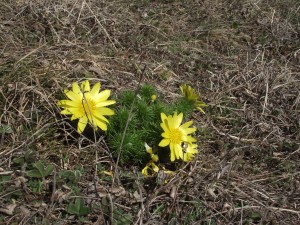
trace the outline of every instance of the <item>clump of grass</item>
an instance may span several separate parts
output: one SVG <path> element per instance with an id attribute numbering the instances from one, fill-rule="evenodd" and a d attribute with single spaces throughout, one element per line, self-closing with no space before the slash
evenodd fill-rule
<path id="1" fill-rule="evenodd" d="M 186 119 L 194 109 L 193 103 L 182 97 L 171 103 L 164 102 L 162 98 L 159 97 L 154 100 L 154 96 L 159 96 L 156 89 L 147 83 L 140 88 L 140 90 L 136 97 L 134 92 L 135 91 L 128 90 L 124 91 L 118 96 L 117 105 L 115 109 L 116 114 L 110 121 L 107 133 L 108 144 L 115 157 L 119 154 L 120 149 L 122 149 L 120 157 L 120 163 L 126 163 L 133 162 L 139 164 L 149 160 L 149 156 L 144 147 L 145 142 L 152 146 L 158 146 L 158 145 L 162 138 L 161 136 L 162 130 L 160 126 L 161 120 L 161 113 L 170 114 L 174 112 L 183 113 Z M 127 130 L 125 134 L 123 144 L 121 148 L 120 147 L 126 123 L 129 118 L 129 121 Z M 133 109 L 130 115 L 130 109 L 133 104 Z M 134 105 L 133 103 L 135 98 L 136 98 Z"/>

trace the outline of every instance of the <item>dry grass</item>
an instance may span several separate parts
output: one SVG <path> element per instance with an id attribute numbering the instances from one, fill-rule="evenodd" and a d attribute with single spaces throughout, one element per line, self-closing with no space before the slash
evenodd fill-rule
<path id="1" fill-rule="evenodd" d="M 0 2 L 0 122 L 1 128 L 0 159 L 0 223 L 5 224 L 160 224 L 297 224 L 300 219 L 300 175 L 299 170 L 300 148 L 300 107 L 300 3 L 296 0 L 254 1 L 250 0 L 160 1 L 86 1 L 82 0 L 62 1 L 5 1 Z M 183 82 L 191 83 L 200 92 L 209 106 L 206 116 L 195 114 L 202 147 L 198 158 L 181 168 L 179 174 L 163 185 L 156 184 L 155 177 L 144 179 L 139 173 L 141 168 L 122 164 L 118 169 L 120 178 L 112 188 L 110 177 L 102 173 L 95 179 L 95 150 L 98 154 L 98 170 L 115 171 L 115 161 L 101 136 L 92 141 L 74 131 L 66 119 L 60 115 L 55 101 L 62 96 L 62 90 L 72 82 L 87 79 L 98 81 L 118 94 L 121 89 L 134 88 L 138 85 L 138 73 L 144 65 L 148 67 L 143 82 L 153 83 L 168 100 L 178 93 L 178 86 Z M 38 160 L 55 165 L 55 172 L 44 180 L 42 191 L 32 191 L 36 185 L 25 175 L 26 165 Z M 76 196 L 83 196 L 86 206 L 92 206 L 92 211 L 79 222 L 79 217 L 66 213 L 65 209 Z M 59 175 L 65 169 L 81 175 L 72 183 L 60 179 Z M 26 159 L 24 164 L 15 163 L 18 158 Z M 32 156 L 23 158 L 29 152 L 36 152 Z M 4 126 L 11 129 L 3 132 Z"/>

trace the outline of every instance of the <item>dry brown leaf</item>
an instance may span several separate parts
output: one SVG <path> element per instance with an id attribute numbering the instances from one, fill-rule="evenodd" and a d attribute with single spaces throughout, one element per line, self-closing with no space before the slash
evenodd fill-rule
<path id="1" fill-rule="evenodd" d="M 3 208 L 0 208 L 0 212 L 5 214 L 8 215 L 13 215 L 13 213 L 17 205 L 16 203 L 11 203 L 13 204 L 10 204 Z"/>
<path id="2" fill-rule="evenodd" d="M 121 187 L 115 187 L 111 189 L 111 193 L 115 195 L 115 196 L 119 196 L 127 194 L 126 193 L 126 192 L 124 188 L 120 186 Z"/>
<path id="3" fill-rule="evenodd" d="M 214 187 L 210 187 L 209 189 L 208 187 L 208 194 L 215 199 L 217 198 L 217 195 L 214 193 L 215 189 Z"/>
<path id="4" fill-rule="evenodd" d="M 25 183 L 29 180 L 25 178 L 26 177 L 20 176 L 18 177 L 14 180 L 15 187 L 16 186 L 17 187 L 21 187 L 25 185 Z"/>
<path id="5" fill-rule="evenodd" d="M 20 209 L 21 213 L 23 216 L 24 217 L 30 216 L 30 210 L 24 206 L 20 206 Z"/>
<path id="6" fill-rule="evenodd" d="M 138 192 L 139 191 L 135 191 L 133 194 L 133 196 L 137 202 L 141 202 L 146 199 L 142 197 Z"/>
<path id="7" fill-rule="evenodd" d="M 170 193 L 170 197 L 174 199 L 175 199 L 177 191 L 177 187 L 176 186 L 172 186 L 171 192 Z"/>

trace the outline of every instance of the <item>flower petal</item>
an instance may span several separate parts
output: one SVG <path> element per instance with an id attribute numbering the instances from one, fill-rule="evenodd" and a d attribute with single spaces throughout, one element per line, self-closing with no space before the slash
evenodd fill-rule
<path id="1" fill-rule="evenodd" d="M 87 117 L 82 117 L 81 119 L 80 117 L 78 124 L 77 129 L 79 133 L 82 133 L 84 130 L 88 122 L 88 121 Z"/>
<path id="2" fill-rule="evenodd" d="M 78 105 L 79 104 L 75 102 L 70 100 L 61 100 L 57 102 L 57 105 L 60 107 L 66 108 L 73 107 L 77 107 Z"/>
<path id="3" fill-rule="evenodd" d="M 109 123 L 107 122 L 109 122 L 108 119 L 99 113 L 96 113 L 92 116 L 95 118 L 102 121 L 103 122 Z"/>
<path id="4" fill-rule="evenodd" d="M 79 94 L 82 93 L 77 82 L 74 82 L 72 85 L 72 89 L 75 94 Z"/>
<path id="5" fill-rule="evenodd" d="M 86 80 L 81 83 L 81 88 L 83 92 L 90 92 L 90 85 L 88 80 Z"/>
<path id="6" fill-rule="evenodd" d="M 109 98 L 111 91 L 109 90 L 105 90 L 101 91 L 100 93 L 98 93 L 94 96 L 94 100 L 97 102 L 99 102 L 107 100 Z"/>
<path id="7" fill-rule="evenodd" d="M 116 113 L 111 109 L 106 107 L 105 107 L 101 107 L 97 108 L 97 113 L 98 111 L 103 115 L 110 115 L 108 116 L 113 115 Z"/>
<path id="8" fill-rule="evenodd" d="M 174 143 L 170 143 L 170 160 L 173 162 L 175 159 L 175 154 Z"/>
<path id="9" fill-rule="evenodd" d="M 168 139 L 162 139 L 160 143 L 159 144 L 160 147 L 164 147 L 170 144 L 170 140 Z"/>
<path id="10" fill-rule="evenodd" d="M 162 123 L 160 124 L 161 128 L 165 131 L 163 132 L 168 132 L 169 130 L 168 126 L 166 125 L 168 124 Z"/>
<path id="11" fill-rule="evenodd" d="M 170 137 L 170 132 L 165 132 L 160 135 L 166 139 L 169 139 Z"/>
<path id="12" fill-rule="evenodd" d="M 182 121 L 183 117 L 183 113 L 180 113 L 178 116 L 176 112 L 173 116 L 173 122 L 172 126 L 175 126 L 173 127 L 178 128 L 180 125 Z"/>
<path id="13" fill-rule="evenodd" d="M 76 116 L 76 118 L 86 117 L 84 110 L 81 110 L 81 108 L 68 108 L 71 113 L 75 116 Z"/>
<path id="14" fill-rule="evenodd" d="M 166 114 L 162 113 L 161 114 L 161 120 L 164 122 L 167 118 Z"/>
<path id="15" fill-rule="evenodd" d="M 179 144 L 174 144 L 174 148 L 175 158 L 178 159 L 179 159 L 182 154 L 183 153 L 182 148 Z"/>
<path id="16" fill-rule="evenodd" d="M 74 91 L 64 90 L 64 92 L 69 99 L 75 102 L 79 102 L 78 101 L 80 102 L 82 99 L 82 95 L 81 93 L 77 93 L 79 94 L 72 92 Z"/>
<path id="17" fill-rule="evenodd" d="M 191 136 L 187 136 L 186 138 L 186 142 L 191 143 L 198 141 L 197 140 Z"/>
<path id="18" fill-rule="evenodd" d="M 102 107 L 114 104 L 117 102 L 114 100 L 105 100 L 107 101 L 103 101 L 101 102 L 99 101 L 96 105 L 97 109 L 99 107 Z"/>
<path id="19" fill-rule="evenodd" d="M 72 113 L 68 110 L 70 109 L 65 109 L 61 111 L 61 114 L 64 115 L 71 115 Z"/>
<path id="20" fill-rule="evenodd" d="M 92 96 L 94 96 L 98 94 L 100 90 L 101 86 L 100 82 L 99 82 L 95 84 L 90 92 Z"/>
<path id="21" fill-rule="evenodd" d="M 107 129 L 107 125 L 104 121 L 97 118 L 95 118 L 94 122 L 95 122 L 97 127 L 98 127 L 104 131 L 108 130 Z"/>

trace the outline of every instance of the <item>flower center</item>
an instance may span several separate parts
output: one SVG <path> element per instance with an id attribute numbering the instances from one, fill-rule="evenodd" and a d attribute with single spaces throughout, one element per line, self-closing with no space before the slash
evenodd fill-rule
<path id="1" fill-rule="evenodd" d="M 83 110 L 84 108 L 84 113 L 88 115 L 89 114 L 93 114 L 94 109 L 95 111 L 96 105 L 96 104 L 94 100 L 88 97 L 84 97 L 82 100 Z"/>
<path id="2" fill-rule="evenodd" d="M 170 141 L 174 143 L 180 144 L 183 140 L 183 135 L 182 131 L 176 128 L 177 129 L 174 129 L 170 130 Z"/>

